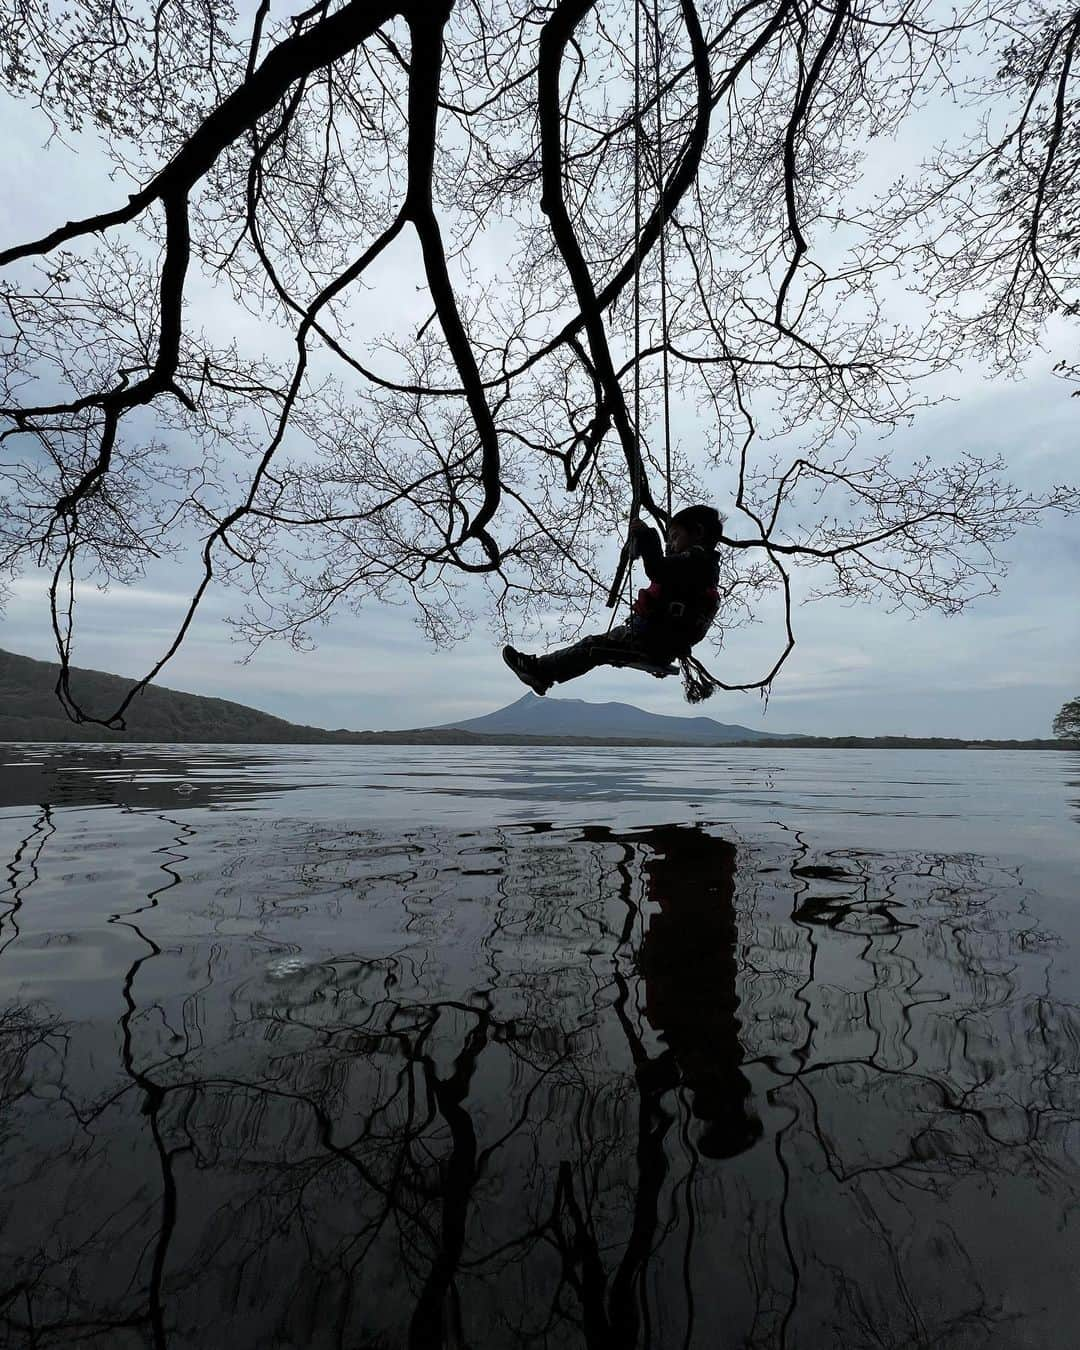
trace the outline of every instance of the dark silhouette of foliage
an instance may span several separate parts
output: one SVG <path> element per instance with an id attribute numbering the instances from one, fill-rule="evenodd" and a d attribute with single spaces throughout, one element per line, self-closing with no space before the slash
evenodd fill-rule
<path id="1" fill-rule="evenodd" d="M 1054 718 L 1052 729 L 1054 736 L 1060 739 L 1073 740 L 1080 740 L 1080 696 L 1065 703 Z"/>

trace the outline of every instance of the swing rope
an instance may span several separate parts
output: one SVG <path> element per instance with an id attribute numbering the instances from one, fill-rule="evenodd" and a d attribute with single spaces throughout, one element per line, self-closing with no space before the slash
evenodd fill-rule
<path id="1" fill-rule="evenodd" d="M 643 133 L 641 111 L 641 35 L 640 12 L 643 0 L 634 0 L 633 42 L 634 46 L 633 75 L 633 286 L 632 314 L 634 358 L 633 367 L 633 430 L 637 452 L 633 461 L 631 484 L 632 489 L 630 519 L 635 519 L 640 506 L 642 478 L 641 403 L 640 360 L 642 229 L 641 159 L 643 144 Z M 611 631 L 618 613 L 621 587 L 625 586 L 626 600 L 632 614 L 633 580 L 633 538 L 629 529 L 607 603 L 611 610 L 607 631 Z M 668 493 L 668 511 L 670 516 L 670 483 Z M 624 579 L 619 576 L 625 568 Z"/>
<path id="2" fill-rule="evenodd" d="M 641 112 L 641 34 L 640 13 L 642 0 L 634 0 L 634 286 L 633 309 L 634 353 L 634 436 L 637 443 L 632 488 L 631 517 L 635 518 L 640 505 L 642 479 L 641 398 L 640 358 L 641 344 L 641 312 L 642 216 L 641 161 L 644 142 Z M 627 571 L 628 582 L 632 568 L 632 554 Z"/>
<path id="3" fill-rule="evenodd" d="M 634 144 L 633 193 L 634 197 L 633 370 L 633 426 L 637 447 L 632 476 L 631 520 L 635 518 L 640 507 L 644 457 L 641 429 L 641 351 L 642 183 L 641 165 L 647 149 L 642 104 L 642 57 L 641 10 L 646 0 L 634 0 L 634 47 L 633 110 Z M 659 0 L 652 0 L 652 56 L 656 138 L 653 180 L 659 203 L 659 266 L 662 348 L 662 373 L 666 500 L 666 515 L 669 523 L 672 513 L 672 472 L 668 338 L 667 270 L 664 213 L 665 193 L 661 99 L 662 89 L 659 14 Z M 625 591 L 627 603 L 632 613 L 633 581 L 633 560 L 632 540 L 629 536 L 626 543 Z M 614 607 L 608 627 L 609 632 L 618 611 L 613 598 L 608 601 Z"/>
<path id="4" fill-rule="evenodd" d="M 665 212 L 664 141 L 662 107 L 662 46 L 659 0 L 652 0 L 651 13 L 652 43 L 652 93 L 655 115 L 655 155 L 653 181 L 658 200 L 658 240 L 664 453 L 667 524 L 672 516 L 672 453 L 669 348 L 669 318 Z M 640 505 L 644 457 L 641 430 L 641 275 L 642 253 L 642 185 L 641 162 L 646 148 L 641 101 L 642 77 L 641 9 L 646 0 L 634 0 L 634 79 L 633 83 L 634 159 L 634 276 L 633 309 L 634 370 L 633 380 L 634 431 L 637 447 L 632 480 L 631 519 L 635 518 Z M 679 659 L 686 701 L 697 704 L 711 696 L 720 685 L 696 657 L 689 653 Z M 628 537 L 626 545 L 626 599 L 632 616 L 633 560 L 632 538 Z M 669 674 L 667 667 L 641 666 L 656 675 Z M 613 608 L 609 631 L 617 611 L 612 600 Z"/>
<path id="5" fill-rule="evenodd" d="M 659 260 L 661 316 L 663 412 L 664 426 L 666 498 L 666 510 L 669 523 L 672 513 L 672 465 L 671 442 L 668 302 L 667 279 L 664 162 L 663 145 L 661 62 L 662 55 L 659 10 L 659 0 L 653 0 L 654 76 L 654 95 L 656 134 L 656 182 L 659 205 Z"/>

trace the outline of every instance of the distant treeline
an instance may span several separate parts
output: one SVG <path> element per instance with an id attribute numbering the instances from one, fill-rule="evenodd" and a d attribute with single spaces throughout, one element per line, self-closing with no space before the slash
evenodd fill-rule
<path id="1" fill-rule="evenodd" d="M 844 737 L 840 738 L 810 737 L 787 740 L 708 743 L 654 739 L 569 737 L 511 734 L 482 734 L 453 730 L 428 730 L 376 732 L 327 731 L 284 723 L 285 732 L 269 733 L 262 725 L 238 726 L 230 720 L 229 729 L 205 724 L 200 728 L 134 728 L 118 733 L 93 725 L 76 725 L 62 718 L 0 717 L 0 742 L 159 743 L 178 744 L 413 745 L 599 747 L 775 750 L 780 749 L 941 749 L 1080 750 L 1080 741 L 1037 740 L 979 741 L 944 738 L 881 737 L 877 738 Z"/>
<path id="2" fill-rule="evenodd" d="M 34 717 L 0 716 L 0 742 L 67 742 L 92 743 L 289 744 L 352 743 L 365 739 L 363 733 L 333 732 L 285 723 L 282 731 L 267 730 L 264 726 L 228 720 L 226 725 L 196 721 L 172 726 L 155 722 L 149 725 L 136 718 L 131 718 L 127 731 L 112 731 L 94 724 L 76 724 L 63 717 Z"/>
<path id="3" fill-rule="evenodd" d="M 1080 741 L 1065 741 L 1056 739 L 1000 740 L 977 740 L 937 737 L 915 737 L 893 736 L 871 737 L 824 737 L 804 736 L 799 738 L 770 740 L 766 747 L 760 742 L 737 742 L 733 744 L 744 748 L 805 748 L 874 749 L 1001 749 L 1080 750 Z"/>
<path id="4" fill-rule="evenodd" d="M 724 741 L 715 743 L 649 739 L 534 736 L 511 734 L 481 734 L 458 731 L 361 732 L 356 739 L 368 743 L 402 744 L 491 744 L 668 746 L 701 749 L 739 749 L 771 750 L 776 748 L 887 749 L 1020 749 L 1080 750 L 1080 742 L 1043 739 L 1019 740 L 969 740 L 935 737 L 921 738 L 899 737 L 816 737 L 778 738 L 767 741 Z"/>

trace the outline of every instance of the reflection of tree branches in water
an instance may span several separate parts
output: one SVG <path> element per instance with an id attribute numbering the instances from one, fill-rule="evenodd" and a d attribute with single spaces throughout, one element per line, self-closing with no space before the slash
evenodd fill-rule
<path id="1" fill-rule="evenodd" d="M 38 878 L 37 863 L 46 842 L 55 829 L 50 807 L 46 805 L 41 807 L 41 814 L 35 821 L 30 834 L 21 841 L 12 859 L 5 867 L 8 877 L 7 884 L 0 893 L 0 904 L 6 904 L 7 908 L 0 916 L 0 957 L 10 942 L 19 936 L 18 913 L 22 906 L 24 894 Z"/>
<path id="2" fill-rule="evenodd" d="M 122 992 L 125 1009 L 120 1021 L 122 1071 L 143 1093 L 140 1111 L 148 1122 L 161 1174 L 160 1227 L 149 1245 L 151 1270 L 146 1281 L 146 1307 L 113 1316 L 83 1310 L 76 1280 L 64 1292 L 65 1316 L 43 1325 L 32 1309 L 33 1286 L 25 1282 L 21 1291 L 28 1304 L 26 1321 L 13 1314 L 14 1325 L 32 1338 L 40 1333 L 79 1338 L 116 1336 L 126 1329 L 147 1328 L 156 1348 L 169 1344 L 162 1309 L 162 1282 L 165 1260 L 176 1219 L 177 1194 L 173 1170 L 174 1151 L 166 1146 L 159 1117 L 165 1095 L 153 1077 L 154 1065 L 144 1069 L 136 1068 L 132 1025 L 138 1011 L 133 990 L 138 972 L 146 961 L 161 954 L 161 948 L 133 920 L 135 915 L 157 907 L 161 895 L 181 883 L 181 876 L 174 865 L 186 861 L 186 854 L 168 847 L 156 850 L 167 857 L 160 867 L 169 879 L 146 894 L 146 903 L 127 913 L 115 915 L 108 922 L 130 929 L 149 950 L 130 965 L 123 979 Z M 86 1134 L 92 1138 L 94 1124 L 125 1092 L 121 1086 L 102 1100 L 88 1104 L 71 1099 L 61 1081 L 61 1097 Z M 39 841 L 30 864 L 34 881 L 45 840 L 56 830 L 48 806 L 35 827 L 37 831 L 46 823 L 50 830 Z M 109 1246 L 108 1225 L 122 1219 L 122 1212 L 108 1215 L 101 1231 L 95 1233 L 93 1245 Z M 159 818 L 177 830 L 177 843 L 196 834 L 193 828 L 180 822 L 163 817 Z M 28 841 L 23 842 L 8 869 L 15 876 Z M 78 1263 L 85 1252 L 76 1250 L 64 1253 L 64 1262 Z M 167 1025 L 164 1009 L 156 1003 L 153 1007 Z M 85 1302 L 93 1303 L 97 1291 L 91 1290 Z"/>
<path id="3" fill-rule="evenodd" d="M 23 1098 L 33 1091 L 28 1065 L 34 1058 L 63 1056 L 65 1029 L 43 1007 L 25 1004 L 17 1004 L 0 1008 L 0 1152 L 18 1147 L 15 1111 Z M 0 1328 L 24 1311 L 29 1321 L 37 1280 L 33 1261 L 17 1273 L 5 1262 L 0 1265 Z"/>
<path id="4" fill-rule="evenodd" d="M 1041 1188 L 1064 1185 L 1063 1209 L 1076 1203 L 1075 1169 L 1061 1167 L 1062 1130 L 1069 1131 L 1078 1102 L 1077 1008 L 1049 997 L 1049 968 L 1042 995 L 1018 997 L 1014 953 L 1050 949 L 1057 939 L 1035 925 L 1008 926 L 1027 906 L 1009 894 L 1022 884 L 1018 873 L 994 867 L 975 855 L 909 855 L 895 859 L 838 849 L 823 863 L 808 863 L 809 844 L 794 831 L 796 850 L 791 864 L 792 922 L 805 935 L 805 969 L 793 982 L 792 999 L 804 1027 L 786 1056 L 761 1055 L 784 1080 L 769 1096 L 790 1115 L 775 1137 L 776 1156 L 784 1177 L 780 1224 L 791 1273 L 791 1294 L 781 1325 L 780 1344 L 787 1344 L 798 1310 L 800 1287 L 809 1279 L 817 1302 L 833 1299 L 832 1312 L 875 1344 L 884 1318 L 903 1334 L 898 1344 L 947 1344 L 989 1331 L 1004 1320 L 1005 1298 L 991 1293 L 939 1206 L 954 1204 L 965 1179 L 1024 1175 Z M 858 1224 L 864 1240 L 892 1255 L 876 1282 L 807 1241 L 807 1188 L 797 1180 L 822 1170 L 858 1198 Z M 928 1329 L 898 1252 L 917 1248 L 925 1197 L 933 1197 L 930 1216 L 938 1230 L 923 1234 L 927 1251 L 945 1270 L 960 1271 L 968 1288 L 968 1305 Z M 831 989 L 818 968 L 820 931 L 844 933 L 857 943 L 856 960 L 873 974 L 859 994 Z M 950 989 L 932 987 L 926 975 L 932 963 L 946 967 L 953 977 Z M 845 1022 L 867 1045 L 862 1053 L 843 1053 Z M 926 960 L 920 964 L 905 937 L 917 931 Z M 1007 896 L 1012 909 L 995 912 L 992 904 Z M 865 1114 L 853 1131 L 849 1121 L 857 1111 Z"/>
<path id="5" fill-rule="evenodd" d="M 149 950 L 134 960 L 123 979 L 124 1012 L 119 1021 L 122 1039 L 121 1055 L 124 1071 L 142 1093 L 141 1113 L 147 1118 L 160 1168 L 161 1186 L 160 1227 L 153 1246 L 147 1292 L 149 1325 L 155 1350 L 163 1350 L 168 1343 L 163 1306 L 163 1276 L 170 1243 L 177 1221 L 177 1188 L 173 1164 L 178 1154 L 188 1151 L 189 1145 L 170 1148 L 165 1141 L 161 1112 L 165 1102 L 166 1090 L 153 1075 L 157 1065 L 137 1068 L 132 1025 L 138 1011 L 134 993 L 135 982 L 143 964 L 161 954 L 161 947 L 135 922 L 135 916 L 156 908 L 162 896 L 182 882 L 177 866 L 188 859 L 186 853 L 166 847 L 155 851 L 166 856 L 160 867 L 168 879 L 147 893 L 147 902 L 134 910 L 113 916 L 110 922 L 130 929 Z M 195 829 L 178 821 L 170 819 L 166 822 L 177 829 L 176 844 L 195 837 Z M 168 1025 L 165 1010 L 155 1003 L 154 1009 L 160 1012 L 163 1024 Z M 168 1059 L 183 1058 L 171 1054 Z"/>
<path id="6" fill-rule="evenodd" d="M 223 865 L 192 904 L 191 829 L 159 817 L 175 836 L 159 853 L 166 878 L 137 908 L 111 917 L 145 946 L 118 978 L 120 1011 L 101 1050 L 66 1057 L 55 1103 L 5 1096 L 26 1118 L 0 1234 L 14 1276 L 0 1297 L 0 1326 L 13 1344 L 453 1346 L 826 1345 L 839 1327 L 850 1345 L 948 1343 L 1001 1318 L 961 1209 L 994 1188 L 1053 1186 L 1069 1202 L 1068 1120 L 1077 1115 L 1077 1015 L 1049 991 L 1028 997 L 1020 964 L 1051 959 L 1009 899 L 1009 878 L 972 858 L 874 857 L 849 850 L 818 859 L 800 837 L 774 861 L 743 851 L 737 886 L 735 846 L 704 829 L 669 826 L 627 833 L 523 827 L 450 837 L 419 829 L 398 840 L 354 830 L 236 841 L 244 866 Z M 5 1083 L 30 1081 L 62 1042 L 37 1032 Z M 29 1206 L 47 1209 L 51 1234 L 12 1242 Z M 957 1288 L 945 1298 L 931 1260 Z"/>

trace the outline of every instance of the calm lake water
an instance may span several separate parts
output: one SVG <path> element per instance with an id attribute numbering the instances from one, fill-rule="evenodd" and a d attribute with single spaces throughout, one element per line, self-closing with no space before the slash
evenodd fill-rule
<path id="1" fill-rule="evenodd" d="M 1080 1308 L 1080 756 L 1064 753 L 590 749 L 25 747 L 0 748 L 0 1343 L 6 1347 L 412 1348 L 690 1348 L 1073 1347 Z"/>

